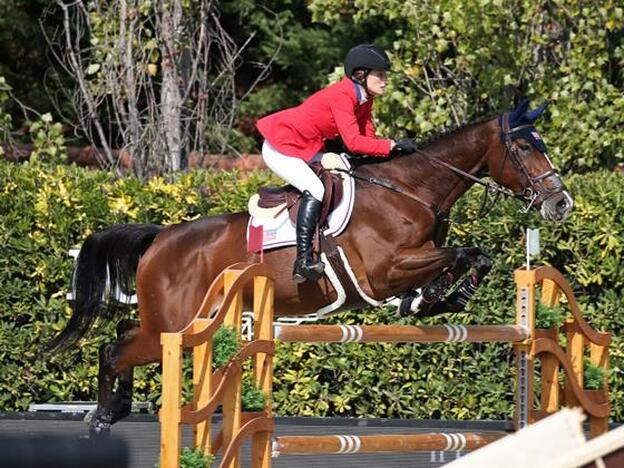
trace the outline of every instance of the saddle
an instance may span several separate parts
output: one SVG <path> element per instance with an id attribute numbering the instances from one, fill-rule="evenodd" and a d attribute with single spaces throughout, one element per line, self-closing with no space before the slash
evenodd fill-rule
<path id="1" fill-rule="evenodd" d="M 250 198 L 248 207 L 251 214 L 257 217 L 274 218 L 280 215 L 284 210 L 288 210 L 290 220 L 296 225 L 297 214 L 302 195 L 292 184 L 280 187 L 262 187 L 258 189 L 257 194 Z M 319 226 L 323 226 L 329 215 L 339 204 L 343 196 L 343 185 L 342 176 L 330 171 L 338 166 L 342 168 L 342 164 L 338 156 L 332 153 L 326 153 L 320 163 L 314 163 L 309 166 L 323 183 L 325 190 L 322 208 L 319 219 Z"/>

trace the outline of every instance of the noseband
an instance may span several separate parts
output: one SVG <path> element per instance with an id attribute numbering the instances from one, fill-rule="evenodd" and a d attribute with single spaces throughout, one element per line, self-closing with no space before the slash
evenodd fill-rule
<path id="1" fill-rule="evenodd" d="M 501 117 L 500 122 L 502 131 L 501 135 L 501 139 L 505 146 L 505 156 L 501 169 L 504 165 L 505 161 L 509 156 L 516 169 L 523 179 L 523 187 L 522 191 L 518 193 L 514 193 L 514 196 L 527 202 L 527 205 L 523 211 L 527 213 L 537 201 L 543 203 L 552 196 L 562 192 L 566 189 L 559 176 L 557 169 L 553 167 L 549 160 L 550 169 L 536 176 L 531 176 L 519 153 L 518 148 L 512 144 L 514 140 L 513 135 L 521 130 L 534 127 L 530 124 L 521 125 L 511 128 L 509 126 L 509 114 L 507 113 Z M 550 178 L 554 178 L 551 182 L 553 188 L 550 188 L 545 185 L 545 181 Z"/>

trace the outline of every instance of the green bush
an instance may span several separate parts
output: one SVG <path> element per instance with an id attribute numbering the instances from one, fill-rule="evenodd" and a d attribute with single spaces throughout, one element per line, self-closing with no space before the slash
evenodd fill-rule
<path id="1" fill-rule="evenodd" d="M 97 346 L 114 339 L 114 324 L 108 324 L 67 355 L 51 356 L 41 353 L 41 345 L 49 341 L 64 325 L 71 312 L 66 300 L 73 261 L 67 254 L 68 248 L 78 246 L 88 234 L 119 222 L 147 221 L 161 223 L 181 222 L 207 214 L 242 210 L 250 193 L 271 179 L 266 173 L 189 172 L 170 178 L 157 178 L 144 185 L 133 178 L 115 180 L 107 173 L 45 163 L 17 165 L 0 161 L 0 300 L 0 410 L 23 410 L 32 402 L 96 399 Z M 513 404 L 513 349 L 504 344 L 376 345 L 339 344 L 335 345 L 279 344 L 277 348 L 273 403 L 277 414 L 294 415 L 477 419 L 509 419 Z M 327 323 L 511 324 L 515 316 L 515 288 L 512 271 L 524 263 L 524 227 L 541 227 L 542 255 L 535 263 L 552 264 L 565 273 L 577 295 L 585 316 L 592 327 L 613 333 L 609 382 L 614 421 L 624 420 L 624 340 L 624 311 L 623 218 L 624 179 L 615 173 L 599 172 L 567 178 L 568 186 L 575 197 L 576 210 L 565 224 L 544 223 L 536 214 L 522 215 L 515 201 L 498 202 L 487 218 L 467 225 L 453 225 L 449 240 L 450 245 L 480 246 L 491 252 L 494 268 L 465 313 L 422 320 L 398 319 L 392 308 L 349 312 L 330 317 Z M 144 366 L 135 372 L 135 399 L 156 401 L 160 395 L 160 374 L 157 366 Z M 452 216 L 463 213 L 471 220 L 479 210 L 480 189 L 476 188 L 459 203 Z"/>
<path id="2" fill-rule="evenodd" d="M 237 338 L 235 329 L 232 327 L 221 326 L 214 335 L 213 340 L 213 369 L 221 367 L 228 363 L 241 347 L 241 344 Z M 241 401 L 242 410 L 251 412 L 264 410 L 266 398 L 262 391 L 250 382 L 251 377 L 250 372 L 244 372 L 242 376 Z"/>
<path id="3" fill-rule="evenodd" d="M 86 170 L 72 166 L 55 166 L 40 162 L 17 165 L 0 160 L 0 310 L 0 374 L 4 377 L 0 383 L 0 410 L 26 409 L 31 402 L 79 400 L 94 400 L 96 395 L 97 349 L 100 344 L 114 340 L 114 324 L 106 324 L 99 333 L 93 333 L 87 344 L 63 356 L 50 356 L 41 353 L 42 346 L 62 329 L 71 313 L 66 297 L 69 289 L 73 260 L 67 253 L 70 248 L 80 246 L 87 235 L 116 223 L 138 222 L 175 223 L 191 220 L 203 215 L 238 209 L 245 204 L 248 196 L 271 179 L 266 173 L 258 172 L 247 174 L 201 171 L 178 175 L 169 179 L 158 177 L 145 184 L 132 177 L 116 180 L 107 172 Z M 138 400 L 148 399 L 157 401 L 160 395 L 160 374 L 157 366 L 145 366 L 135 371 L 135 389 Z"/>
<path id="4" fill-rule="evenodd" d="M 229 327 L 221 326 L 214 335 L 213 340 L 213 370 L 227 364 L 230 360 L 240 348 L 240 344 L 237 339 L 236 332 L 233 327 Z"/>
<path id="5" fill-rule="evenodd" d="M 213 455 L 206 455 L 202 453 L 200 449 L 192 449 L 185 446 L 182 450 L 180 458 L 180 468 L 207 468 L 211 467 L 214 462 L 215 458 Z M 160 463 L 156 463 L 155 467 L 158 468 L 160 467 Z"/>
<path id="6" fill-rule="evenodd" d="M 592 390 L 596 390 L 600 389 L 604 387 L 605 376 L 606 372 L 602 368 L 597 366 L 593 364 L 587 359 L 584 365 L 584 388 Z"/>
<path id="7" fill-rule="evenodd" d="M 514 378 L 513 351 L 508 344 L 458 344 L 433 345 L 316 345 L 306 344 L 280 345 L 276 367 L 275 409 L 281 415 L 326 415 L 428 418 L 493 419 L 509 418 L 513 412 Z M 624 179 L 616 173 L 600 172 L 566 178 L 577 206 L 571 218 L 561 225 L 543 222 L 536 214 L 521 215 L 517 202 L 510 201 L 499 202 L 486 219 L 466 225 L 453 225 L 449 241 L 452 246 L 483 246 L 492 256 L 495 265 L 465 313 L 419 320 L 403 320 L 407 323 L 434 325 L 447 323 L 470 324 L 498 324 L 513 323 L 515 319 L 515 287 L 512 270 L 524 264 L 524 239 L 526 227 L 541 228 L 542 255 L 535 262 L 554 266 L 564 273 L 574 289 L 586 319 L 595 329 L 612 332 L 610 395 L 613 406 L 612 418 L 616 421 L 622 420 L 623 408 L 620 404 L 624 382 L 622 373 L 624 342 L 623 289 L 624 274 L 622 234 L 624 227 L 622 190 Z M 368 312 L 353 311 L 331 317 L 328 322 L 350 324 L 393 323 L 399 321 L 392 310 L 382 309 Z M 480 188 L 460 201 L 453 214 L 465 213 L 467 219 L 474 219 L 480 207 Z"/>
<path id="8" fill-rule="evenodd" d="M 537 301 L 536 319 L 535 328 L 548 329 L 561 326 L 562 325 L 564 316 L 560 306 L 549 307 Z"/>

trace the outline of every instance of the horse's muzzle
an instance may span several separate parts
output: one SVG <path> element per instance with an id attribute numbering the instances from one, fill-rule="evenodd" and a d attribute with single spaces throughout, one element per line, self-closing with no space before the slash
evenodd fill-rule
<path id="1" fill-rule="evenodd" d="M 574 201 L 570 194 L 565 190 L 550 195 L 541 205 L 540 212 L 543 218 L 547 220 L 560 222 L 568 218 L 574 206 Z"/>

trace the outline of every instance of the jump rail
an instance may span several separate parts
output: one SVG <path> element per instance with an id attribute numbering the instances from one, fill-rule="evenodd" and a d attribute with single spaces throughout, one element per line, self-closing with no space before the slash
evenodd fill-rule
<path id="1" fill-rule="evenodd" d="M 422 434 L 365 435 L 292 436 L 285 436 L 274 438 L 272 448 L 273 459 L 283 454 L 295 455 L 316 454 L 338 454 L 400 452 L 429 451 L 452 451 L 475 450 L 487 444 L 504 437 L 507 433 L 424 433 Z"/>
<path id="2" fill-rule="evenodd" d="M 508 342 L 514 345 L 517 362 L 516 413 L 514 417 L 516 428 L 521 428 L 558 410 L 561 405 L 581 406 L 589 416 L 592 437 L 607 430 L 609 410 L 606 382 L 602 391 L 585 390 L 583 384 L 584 348 L 589 348 L 592 363 L 604 369 L 608 367 L 608 348 L 611 339 L 609 333 L 599 333 L 590 328 L 581 315 L 571 288 L 560 273 L 552 267 L 541 267 L 531 270 L 517 269 L 514 276 L 517 288 L 517 316 L 515 325 L 479 326 L 450 325 L 426 327 L 387 325 L 279 325 L 273 328 L 273 283 L 264 265 L 236 264 L 226 270 L 213 282 L 191 324 L 179 333 L 165 333 L 160 337 L 163 348 L 163 383 L 161 417 L 161 468 L 179 468 L 181 423 L 193 424 L 195 428 L 195 446 L 210 454 L 223 447 L 222 467 L 236 468 L 240 467 L 239 448 L 245 439 L 252 437 L 252 467 L 270 468 L 272 456 L 284 454 L 426 451 L 474 450 L 501 437 L 501 433 L 365 435 L 285 436 L 271 440 L 273 421 L 271 414 L 274 338 L 283 342 L 368 343 Z M 254 286 L 254 340 L 248 344 L 223 368 L 212 371 L 212 336 L 222 323 L 240 331 L 242 316 L 242 287 L 253 280 Z M 266 407 L 261 413 L 243 413 L 240 404 L 240 381 L 242 362 L 253 357 L 255 383 L 266 395 Z M 535 304 L 538 285 L 541 286 L 541 303 L 551 306 L 557 304 L 564 295 L 572 314 L 559 329 L 535 330 Z M 191 404 L 182 407 L 182 351 L 186 348 L 194 348 L 194 398 Z M 540 410 L 534 408 L 534 361 L 541 358 L 541 377 Z M 210 417 L 221 403 L 223 407 L 223 423 L 221 431 L 213 440 L 210 427 Z M 561 366 L 567 375 L 564 384 L 560 389 L 559 372 Z M 561 336 L 567 339 L 563 349 L 559 343 Z M 217 312 L 208 317 L 218 304 Z"/>
<path id="3" fill-rule="evenodd" d="M 348 325 L 276 325 L 275 330 L 275 339 L 284 342 L 335 343 L 429 343 L 452 342 L 522 342 L 529 338 L 529 331 L 526 327 L 509 325 L 489 326 L 469 326 L 459 325 L 425 326 L 375 325 L 366 326 Z"/>

